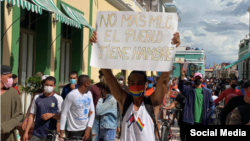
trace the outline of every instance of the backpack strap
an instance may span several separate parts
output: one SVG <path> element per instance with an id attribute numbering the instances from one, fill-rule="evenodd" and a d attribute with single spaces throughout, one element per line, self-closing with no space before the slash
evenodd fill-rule
<path id="1" fill-rule="evenodd" d="M 120 125 L 120 132 L 118 138 L 119 139 L 120 139 L 122 130 L 122 125 L 123 117 L 125 116 L 126 112 L 133 101 L 133 99 L 132 95 L 128 94 L 124 104 L 123 107 L 122 115 Z"/>
<path id="2" fill-rule="evenodd" d="M 150 96 L 148 97 L 144 97 L 144 102 L 146 109 L 148 113 L 152 119 L 155 127 L 156 132 L 157 131 L 159 139 L 161 140 L 161 139 L 157 125 L 154 112 L 153 106 L 151 101 Z"/>
<path id="3" fill-rule="evenodd" d="M 122 117 L 121 121 L 122 121 L 124 116 L 125 116 L 126 112 L 133 101 L 133 99 L 132 95 L 128 94 L 124 104 L 123 107 Z"/>

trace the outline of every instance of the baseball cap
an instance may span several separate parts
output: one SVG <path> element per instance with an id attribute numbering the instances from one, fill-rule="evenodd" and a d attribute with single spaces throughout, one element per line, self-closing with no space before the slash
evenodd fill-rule
<path id="1" fill-rule="evenodd" d="M 42 77 L 42 81 L 46 79 L 48 76 L 49 78 L 49 75 L 45 75 Z"/>
<path id="2" fill-rule="evenodd" d="M 149 78 L 146 80 L 151 81 L 153 82 L 155 80 L 151 77 L 148 77 Z"/>
<path id="3" fill-rule="evenodd" d="M 193 78 L 197 77 L 198 76 L 201 78 L 203 78 L 201 73 L 198 72 L 194 74 Z"/>
<path id="4" fill-rule="evenodd" d="M 1 65 L 1 75 L 11 74 L 12 72 L 12 68 L 9 66 L 5 65 Z"/>
<path id="5" fill-rule="evenodd" d="M 119 79 L 124 80 L 124 76 L 119 76 L 118 79 L 121 80 Z"/>

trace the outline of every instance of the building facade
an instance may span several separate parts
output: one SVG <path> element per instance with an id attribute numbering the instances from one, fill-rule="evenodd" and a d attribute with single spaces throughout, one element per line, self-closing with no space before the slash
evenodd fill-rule
<path id="1" fill-rule="evenodd" d="M 213 71 L 213 75 L 211 76 L 218 78 L 219 78 L 219 71 L 221 68 L 221 64 L 215 64 L 214 62 L 214 65 L 213 69 L 214 67 Z"/>
<path id="2" fill-rule="evenodd" d="M 238 60 L 243 60 L 238 63 L 239 75 L 239 79 L 250 79 L 250 44 L 249 42 L 250 40 L 248 35 L 246 38 L 240 41 L 239 48 Z"/>
<path id="3" fill-rule="evenodd" d="M 187 50 L 187 47 L 178 47 L 176 50 L 175 60 L 172 73 L 172 77 L 180 77 L 181 66 L 182 66 L 185 61 L 189 63 L 188 68 L 187 76 L 193 76 L 194 74 L 194 73 L 198 72 L 202 73 L 203 77 L 205 77 L 205 61 L 206 57 L 204 51 L 205 50 Z"/>
<path id="4" fill-rule="evenodd" d="M 91 51 L 91 47 L 89 40 L 95 28 L 97 11 L 136 11 L 141 12 L 146 10 L 135 0 L 70 0 L 0 0 L 1 4 L 1 64 L 11 66 L 13 69 L 13 74 L 18 75 L 18 86 L 25 86 L 26 79 L 34 75 L 38 72 L 42 72 L 46 75 L 54 76 L 57 80 L 56 85 L 56 90 L 60 92 L 65 85 L 69 82 L 69 75 L 70 71 L 77 71 L 79 75 L 83 74 L 87 74 L 95 83 L 99 82 L 99 68 L 94 68 L 90 66 Z M 128 75 L 133 70 L 112 70 L 114 74 L 123 72 L 127 81 Z M 26 99 L 28 101 L 27 106 L 31 98 L 31 94 L 26 97 L 22 96 L 22 100 Z M 147 71 L 147 76 L 156 75 L 156 72 Z"/>
<path id="5" fill-rule="evenodd" d="M 232 63 L 223 63 L 219 64 L 214 64 L 214 66 L 213 77 L 220 78 L 230 78 L 237 77 L 238 79 L 239 75 L 238 77 L 238 72 L 237 65 L 236 65 Z"/>

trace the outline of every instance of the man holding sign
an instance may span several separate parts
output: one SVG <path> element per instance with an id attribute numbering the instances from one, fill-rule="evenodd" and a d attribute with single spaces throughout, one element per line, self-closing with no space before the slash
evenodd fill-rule
<path id="1" fill-rule="evenodd" d="M 138 141 L 147 140 L 151 141 L 155 140 L 156 126 L 156 117 L 153 115 L 158 115 L 159 109 L 166 92 L 166 88 L 174 58 L 175 51 L 175 47 L 168 47 L 176 43 L 176 47 L 180 46 L 179 33 L 175 33 L 177 28 L 178 18 L 177 14 L 166 14 L 150 12 L 150 13 L 145 12 L 141 13 L 135 12 L 99 12 L 97 15 L 97 30 L 98 34 L 94 32 L 90 40 L 91 44 L 96 43 L 92 49 L 91 66 L 100 67 L 114 97 L 118 102 L 122 115 L 121 141 Z M 145 90 L 145 85 L 147 81 L 147 77 L 144 71 L 161 71 L 162 73 L 156 86 L 155 92 L 148 98 L 144 96 Z M 129 93 L 128 93 L 122 89 L 110 69 L 137 70 L 145 70 L 143 71 L 132 71 L 128 78 Z M 150 30 L 152 31 L 147 33 L 152 35 L 152 40 L 146 39 L 142 40 L 143 36 Z M 125 46 L 126 51 L 115 48 L 111 48 L 114 46 Z M 159 38 L 153 37 L 153 30 L 157 30 Z M 107 33 L 113 31 L 114 36 L 113 41 Z M 127 22 L 130 30 L 126 30 L 127 27 L 121 26 Z M 135 35 L 136 29 L 139 29 L 140 35 Z M 167 28 L 161 26 L 161 21 L 165 24 Z M 118 53 L 118 56 L 113 56 L 114 52 Z M 123 38 L 124 34 L 124 30 L 127 37 Z M 138 37 L 142 42 L 134 44 L 139 41 Z M 132 39 L 129 38 L 133 32 Z M 170 41 L 174 33 L 174 38 Z M 146 53 L 146 49 L 151 51 Z M 160 45 L 167 46 L 165 47 L 160 47 Z M 148 114 L 152 112 L 153 116 Z M 145 30 L 144 35 L 141 33 Z M 158 50 L 153 47 L 157 46 Z M 106 20 L 110 21 L 103 23 Z M 124 28 L 118 28 L 119 26 Z M 162 29 L 156 29 L 160 27 Z"/>

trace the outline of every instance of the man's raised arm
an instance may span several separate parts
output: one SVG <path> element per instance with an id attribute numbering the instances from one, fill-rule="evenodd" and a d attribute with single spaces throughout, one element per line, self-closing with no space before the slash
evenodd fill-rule
<path id="1" fill-rule="evenodd" d="M 160 106 L 163 102 L 164 97 L 167 91 L 167 85 L 169 78 L 169 74 L 170 76 L 171 71 L 169 72 L 162 72 L 162 73 L 156 85 L 156 89 L 154 93 L 151 95 L 151 99 L 153 106 Z"/>
<path id="2" fill-rule="evenodd" d="M 156 85 L 156 89 L 154 93 L 151 95 L 151 99 L 153 106 L 160 106 L 163 102 L 164 97 L 167 92 L 167 86 L 169 79 L 169 78 L 171 71 L 167 72 L 162 72 L 162 74 L 161 74 L 159 79 Z M 173 39 L 172 37 L 172 42 L 170 43 L 175 44 L 176 44 L 176 48 L 177 47 L 180 45 L 179 34 L 177 31 L 174 35 Z"/>

